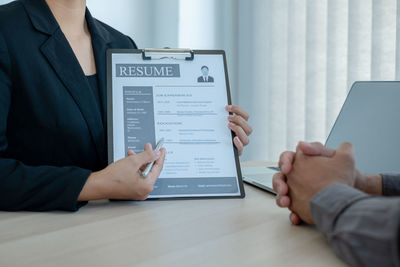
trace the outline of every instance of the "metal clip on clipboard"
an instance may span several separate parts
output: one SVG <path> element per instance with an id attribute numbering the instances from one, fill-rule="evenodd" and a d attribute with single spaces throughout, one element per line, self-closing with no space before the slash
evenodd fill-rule
<path id="1" fill-rule="evenodd" d="M 194 51 L 190 49 L 172 49 L 168 48 L 160 49 L 147 48 L 142 50 L 142 56 L 143 60 L 144 60 L 164 59 L 168 58 L 172 59 L 185 60 L 192 61 L 194 58 Z M 180 57 L 178 56 L 183 56 L 185 55 L 189 55 L 185 57 Z M 154 55 L 149 55 L 152 54 Z"/>

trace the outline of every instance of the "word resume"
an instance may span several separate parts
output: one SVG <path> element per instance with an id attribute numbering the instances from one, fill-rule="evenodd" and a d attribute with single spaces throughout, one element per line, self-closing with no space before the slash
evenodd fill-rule
<path id="1" fill-rule="evenodd" d="M 184 60 L 168 58 L 144 60 L 140 52 L 122 52 L 110 53 L 109 77 L 111 74 L 111 84 L 109 80 L 109 98 L 112 116 L 109 116 L 109 126 L 112 130 L 111 139 L 111 161 L 116 161 L 127 156 L 128 150 L 133 150 L 137 153 L 142 152 L 146 143 L 151 143 L 154 149 L 156 143 L 163 138 L 166 151 L 166 158 L 163 169 L 149 198 L 213 197 L 237 197 L 244 196 L 241 181 L 240 172 L 233 144 L 231 131 L 227 126 L 229 113 L 224 109 L 229 102 L 229 90 L 223 54 L 196 54 L 193 60 Z"/>

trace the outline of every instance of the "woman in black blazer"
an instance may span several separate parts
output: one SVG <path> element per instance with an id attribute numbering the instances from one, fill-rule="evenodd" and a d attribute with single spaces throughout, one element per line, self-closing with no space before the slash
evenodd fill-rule
<path id="1" fill-rule="evenodd" d="M 128 37 L 92 17 L 86 6 L 86 0 L 20 0 L 0 7 L 0 210 L 51 210 L 55 209 L 76 210 L 87 201 L 98 199 L 146 199 L 161 171 L 165 155 L 165 149 L 158 152 L 152 150 L 151 145 L 147 144 L 143 153 L 136 154 L 131 150 L 126 158 L 107 166 L 106 135 L 106 50 L 110 48 L 136 48 L 135 43 Z M 241 154 L 244 146 L 248 144 L 248 136 L 251 132 L 247 113 L 237 106 L 226 107 L 236 116 L 229 116 L 229 126 L 236 134 L 234 142 Z M 147 180 L 139 176 L 139 169 L 145 164 L 157 160 Z"/>

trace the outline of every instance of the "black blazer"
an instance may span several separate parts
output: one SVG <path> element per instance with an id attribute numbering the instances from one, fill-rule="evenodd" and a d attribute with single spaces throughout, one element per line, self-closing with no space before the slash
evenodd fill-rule
<path id="1" fill-rule="evenodd" d="M 97 70 L 101 102 L 104 114 L 99 109 L 87 79 L 62 31 L 44 0 L 22 0 L 0 6 L 0 210 L 51 210 L 55 209 L 76 210 L 81 206 L 77 199 L 82 188 L 91 172 L 102 169 L 107 166 L 106 122 L 106 48 L 136 48 L 135 43 L 128 37 L 92 17 L 86 9 L 86 20 L 91 34 Z"/>
<path id="2" fill-rule="evenodd" d="M 211 83 L 215 82 L 214 81 L 214 78 L 212 76 L 208 76 L 207 79 L 207 82 Z M 203 76 L 199 76 L 201 77 L 198 77 L 198 82 L 202 82 L 202 83 L 206 82 L 206 81 L 205 81 Z"/>

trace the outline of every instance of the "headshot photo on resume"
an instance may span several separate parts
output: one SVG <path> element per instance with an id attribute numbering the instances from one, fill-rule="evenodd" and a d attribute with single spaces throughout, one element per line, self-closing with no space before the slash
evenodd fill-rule
<path id="1" fill-rule="evenodd" d="M 201 83 L 212 83 L 214 82 L 214 78 L 211 76 L 209 76 L 209 70 L 208 66 L 202 66 L 201 69 L 201 71 L 203 75 L 199 77 L 198 78 L 198 82 Z"/>

